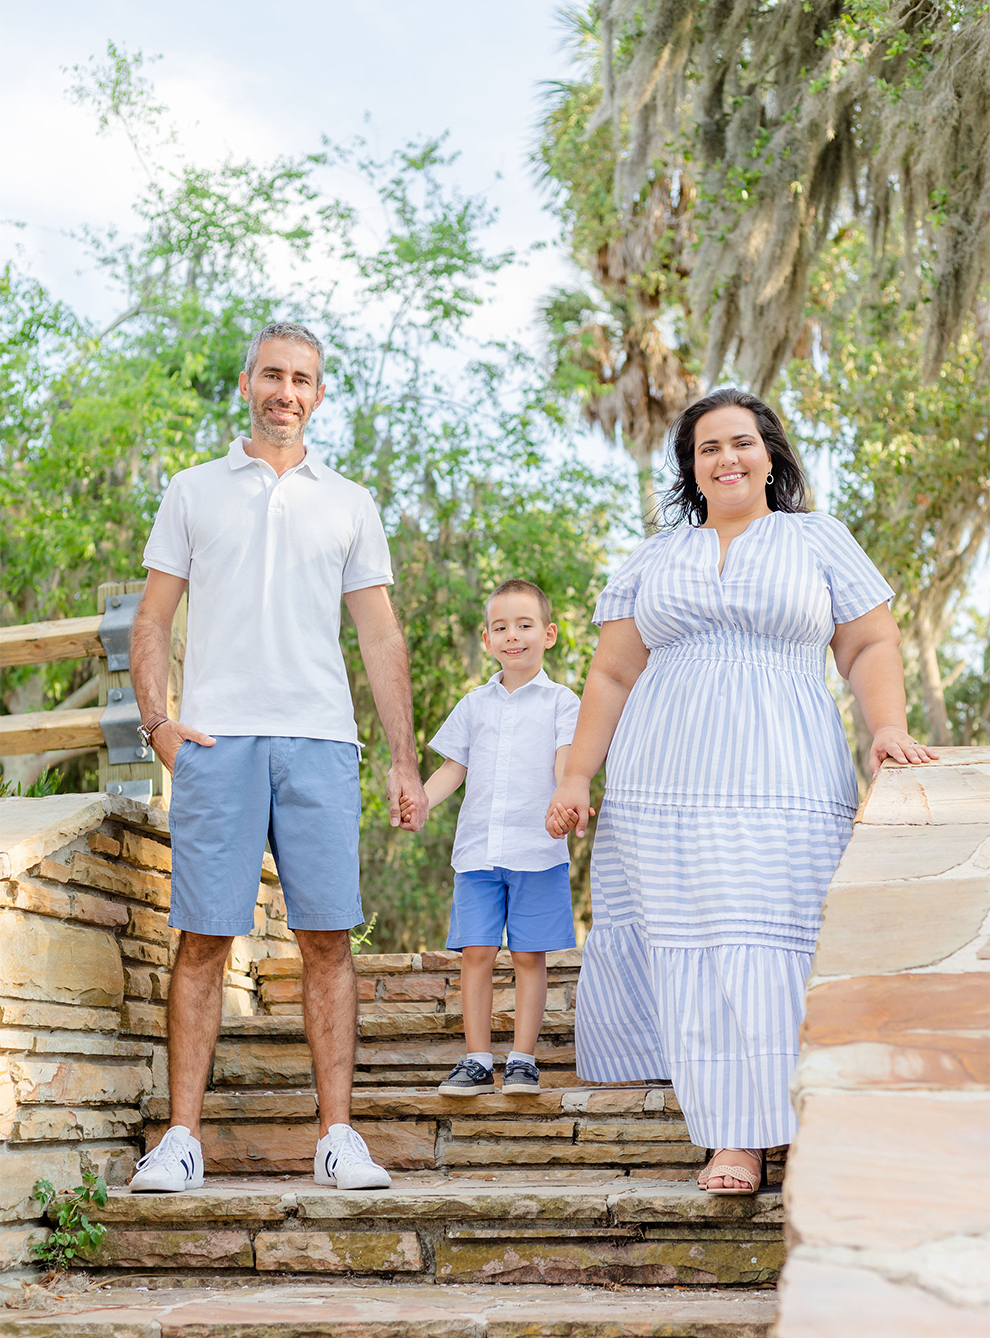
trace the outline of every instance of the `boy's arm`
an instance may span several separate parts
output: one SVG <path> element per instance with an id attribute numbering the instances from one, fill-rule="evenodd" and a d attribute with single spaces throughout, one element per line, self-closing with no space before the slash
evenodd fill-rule
<path id="1" fill-rule="evenodd" d="M 467 767 L 448 758 L 438 770 L 431 775 L 425 784 L 425 788 L 430 810 L 448 798 L 463 782 L 467 774 Z"/>
<path id="2" fill-rule="evenodd" d="M 452 794 L 463 782 L 467 774 L 468 768 L 448 758 L 426 781 L 424 787 L 428 803 L 428 813 Z"/>
<path id="3" fill-rule="evenodd" d="M 559 785 L 563 778 L 567 757 L 570 750 L 570 744 L 562 745 L 556 749 L 554 767 L 555 782 Z"/>

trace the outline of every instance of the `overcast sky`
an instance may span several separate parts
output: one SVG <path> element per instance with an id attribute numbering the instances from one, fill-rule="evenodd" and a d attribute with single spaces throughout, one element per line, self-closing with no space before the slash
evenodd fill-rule
<path id="1" fill-rule="evenodd" d="M 63 71 L 104 53 L 107 39 L 164 59 L 151 69 L 159 99 L 168 105 L 194 158 L 213 162 L 227 153 L 260 161 L 317 148 L 321 132 L 338 141 L 367 130 L 366 112 L 383 153 L 412 137 L 450 131 L 450 147 L 462 152 L 456 175 L 464 191 L 485 191 L 501 213 L 491 244 L 526 252 L 536 241 L 550 244 L 500 280 L 485 334 L 532 337 L 534 307 L 542 295 L 569 273 L 557 241 L 557 228 L 526 161 L 539 113 L 541 80 L 566 77 L 570 69 L 554 0 L 504 0 L 499 6 L 463 0 L 373 0 L 323 3 L 290 11 L 253 0 L 174 0 L 166 6 L 136 4 L 133 0 L 48 1 L 41 6 L 3 2 L 4 78 L 0 102 L 7 133 L 0 214 L 0 256 L 14 258 L 83 313 L 99 320 L 117 309 L 80 246 L 66 235 L 82 225 L 130 227 L 128 208 L 142 180 L 122 133 L 99 137 L 92 110 L 74 105 L 64 93 L 71 77 Z"/>

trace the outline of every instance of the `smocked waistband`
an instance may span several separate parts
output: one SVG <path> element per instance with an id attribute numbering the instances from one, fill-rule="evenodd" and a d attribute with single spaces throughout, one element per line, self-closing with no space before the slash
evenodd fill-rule
<path id="1" fill-rule="evenodd" d="M 674 660 L 715 660 L 750 664 L 824 676 L 826 647 L 735 629 L 720 629 L 684 636 L 650 651 L 650 665 L 656 665 Z"/>

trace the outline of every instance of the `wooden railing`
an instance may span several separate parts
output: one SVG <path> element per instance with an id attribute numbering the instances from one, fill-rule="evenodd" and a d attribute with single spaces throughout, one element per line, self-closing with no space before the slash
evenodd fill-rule
<path id="1" fill-rule="evenodd" d="M 168 797 L 168 775 L 154 755 L 138 756 L 142 750 L 135 746 L 133 761 L 111 763 L 101 723 L 113 691 L 132 687 L 128 669 L 110 669 L 99 631 L 109 601 L 116 596 L 143 592 L 144 580 L 100 584 L 97 593 L 97 615 L 0 628 L 0 667 L 37 665 L 68 659 L 97 658 L 97 705 L 0 716 L 0 757 L 94 749 L 99 754 L 99 789 L 114 790 L 140 783 L 145 794 L 150 780 L 150 794 Z M 168 713 L 177 719 L 181 698 L 186 629 L 186 600 L 184 596 L 173 621 L 168 689 Z"/>

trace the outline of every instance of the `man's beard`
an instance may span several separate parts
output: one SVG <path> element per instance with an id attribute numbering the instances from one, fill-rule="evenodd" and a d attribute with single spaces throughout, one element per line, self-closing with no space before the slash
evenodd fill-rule
<path id="1" fill-rule="evenodd" d="M 290 447 L 297 444 L 302 438 L 310 414 L 302 412 L 294 422 L 279 424 L 268 418 L 264 411 L 267 405 L 277 406 L 276 397 L 267 398 L 258 396 L 252 398 L 250 406 L 250 415 L 253 433 L 263 438 L 271 444 L 280 447 Z"/>

